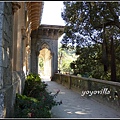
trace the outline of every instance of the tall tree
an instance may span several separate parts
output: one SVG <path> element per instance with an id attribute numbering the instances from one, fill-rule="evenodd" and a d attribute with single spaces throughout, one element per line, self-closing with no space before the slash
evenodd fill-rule
<path id="1" fill-rule="evenodd" d="M 120 3 L 118 2 L 88 2 L 82 1 L 84 2 L 69 1 L 71 2 L 64 2 L 64 10 L 62 13 L 62 17 L 66 22 L 65 31 L 65 35 L 62 41 L 63 47 L 72 48 L 73 48 L 77 45 L 83 47 L 83 46 L 87 46 L 91 44 L 98 44 L 98 43 L 102 44 L 102 62 L 104 66 L 104 72 L 107 72 L 108 70 L 108 44 L 109 40 L 111 37 L 115 38 L 115 36 L 114 32 L 117 32 L 119 35 L 120 25 Z M 110 38 L 106 37 L 106 30 L 107 29 L 111 30 L 111 26 L 112 27 L 116 28 L 111 32 L 111 36 L 109 37 Z M 115 81 L 116 80 L 115 77 L 111 79 Z M 115 57 L 114 54 L 112 53 L 113 56 L 110 58 Z M 111 64 L 112 67 L 115 64 Z M 115 73 L 112 69 L 111 72 L 113 72 Z M 110 44 L 113 45 L 115 44 Z"/>

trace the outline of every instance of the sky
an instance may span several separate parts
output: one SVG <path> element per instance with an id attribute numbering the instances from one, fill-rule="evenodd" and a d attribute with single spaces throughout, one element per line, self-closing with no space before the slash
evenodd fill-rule
<path id="1" fill-rule="evenodd" d="M 61 14 L 63 7 L 63 1 L 44 1 L 43 13 L 42 14 L 41 24 L 56 25 L 60 25 L 64 26 L 65 24 L 64 20 L 62 19 Z"/>
<path id="2" fill-rule="evenodd" d="M 54 25 L 58 25 L 65 26 L 65 23 L 61 16 L 61 14 L 64 4 L 63 6 L 63 1 L 44 1 L 43 13 L 42 14 L 41 24 Z M 63 36 L 63 35 L 58 38 L 58 42 L 60 42 L 62 40 Z"/>

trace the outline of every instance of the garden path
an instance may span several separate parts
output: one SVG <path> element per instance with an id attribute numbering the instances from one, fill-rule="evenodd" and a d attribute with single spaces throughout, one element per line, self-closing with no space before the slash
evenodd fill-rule
<path id="1" fill-rule="evenodd" d="M 62 100 L 62 104 L 57 106 L 54 106 L 51 111 L 53 115 L 52 118 L 84 118 L 120 118 L 120 113 L 112 108 L 102 104 L 94 100 L 86 98 L 75 92 L 71 90 L 66 88 L 60 84 L 57 83 L 53 81 L 49 81 L 51 80 L 47 77 L 42 78 L 42 81 L 45 81 L 48 85 L 47 89 L 49 89 L 47 90 L 53 93 L 51 94 L 55 94 L 59 89 L 60 91 L 55 100 L 59 101 Z"/>

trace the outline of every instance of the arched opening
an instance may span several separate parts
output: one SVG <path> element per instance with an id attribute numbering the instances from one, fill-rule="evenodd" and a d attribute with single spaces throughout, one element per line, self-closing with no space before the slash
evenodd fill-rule
<path id="1" fill-rule="evenodd" d="M 40 49 L 40 53 L 38 57 L 38 75 L 39 73 L 42 78 L 47 78 L 47 80 L 50 80 L 51 74 L 51 58 L 52 60 L 51 51 L 47 48 L 46 47 L 44 48 L 41 50 Z"/>

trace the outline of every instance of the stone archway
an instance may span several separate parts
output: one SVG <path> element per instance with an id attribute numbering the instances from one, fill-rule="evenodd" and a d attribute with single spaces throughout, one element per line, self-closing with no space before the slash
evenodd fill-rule
<path id="1" fill-rule="evenodd" d="M 48 49 L 43 51 L 45 52 L 49 51 L 49 57 L 52 57 L 47 62 L 47 59 L 45 63 L 46 65 L 44 66 L 47 66 L 45 70 L 45 71 L 49 71 L 46 69 L 52 68 L 50 69 L 51 71 L 51 80 L 52 78 L 54 74 L 54 73 L 58 72 L 58 38 L 62 35 L 64 30 L 64 26 L 48 25 L 40 25 L 40 27 L 36 30 L 32 31 L 31 36 L 31 64 L 30 72 L 34 73 L 38 73 L 38 62 L 39 54 L 40 56 L 42 51 L 44 48 Z M 50 67 L 46 64 L 50 63 L 51 61 L 51 67 Z M 42 58 L 45 58 L 45 55 L 42 55 Z M 50 68 L 47 68 L 48 67 Z"/>
<path id="2" fill-rule="evenodd" d="M 52 74 L 51 71 L 52 67 L 51 69 L 52 65 L 50 64 L 52 64 L 51 60 L 52 61 L 51 51 L 49 50 L 49 46 L 47 44 L 43 44 L 42 48 L 39 53 L 40 53 L 38 57 L 38 73 L 42 76 L 46 76 L 50 78 Z"/>

